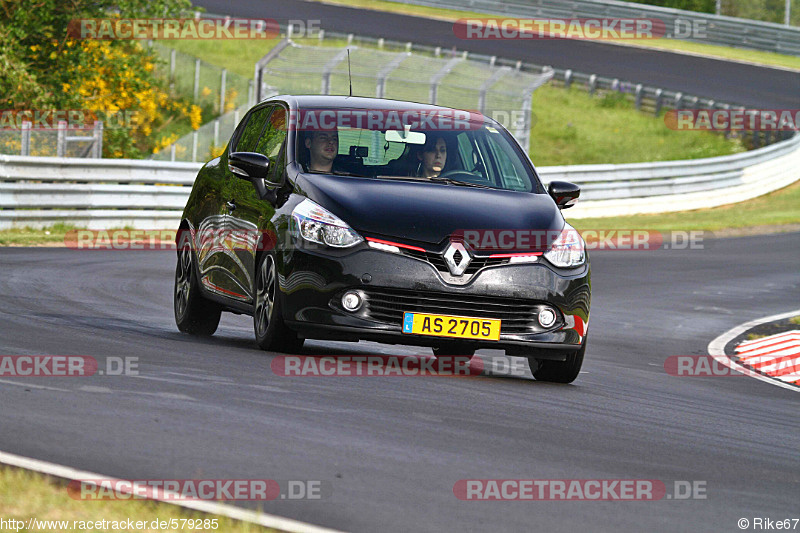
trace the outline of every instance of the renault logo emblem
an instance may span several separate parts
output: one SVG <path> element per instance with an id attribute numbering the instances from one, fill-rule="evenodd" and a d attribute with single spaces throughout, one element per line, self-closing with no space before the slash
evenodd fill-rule
<path id="1" fill-rule="evenodd" d="M 446 264 L 450 272 L 453 276 L 461 276 L 465 271 L 471 262 L 471 257 L 465 246 L 460 242 L 451 242 L 445 251 L 443 256 Z"/>

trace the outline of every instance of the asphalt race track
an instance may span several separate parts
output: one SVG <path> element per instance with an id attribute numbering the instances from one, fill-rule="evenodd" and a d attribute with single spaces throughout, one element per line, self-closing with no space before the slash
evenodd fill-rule
<path id="1" fill-rule="evenodd" d="M 284 24 L 289 20 L 320 20 L 322 29 L 384 38 L 404 42 L 408 41 L 450 49 L 467 50 L 482 54 L 521 60 L 542 65 L 548 65 L 630 81 L 757 108 L 776 109 L 795 109 L 800 107 L 800 73 L 758 66 L 648 49 L 577 40 L 546 40 L 526 41 L 462 40 L 453 35 L 452 22 L 296 0 L 196 0 L 194 4 L 205 7 L 210 13 L 252 18 L 273 18 Z"/>
<path id="2" fill-rule="evenodd" d="M 798 393 L 745 377 L 674 377 L 663 370 L 668 355 L 703 355 L 710 339 L 741 322 L 797 307 L 800 296 L 800 233 L 707 241 L 704 250 L 611 251 L 593 252 L 593 294 L 590 343 L 583 372 L 573 385 L 557 385 L 501 375 L 460 378 L 405 377 L 279 377 L 269 367 L 276 355 L 255 349 L 250 319 L 226 314 L 215 337 L 201 341 L 178 333 L 171 312 L 175 252 L 4 248 L 0 253 L 0 344 L 3 355 L 51 354 L 138 358 L 139 376 L 0 378 L 0 450 L 126 479 L 268 478 L 323 481 L 332 488 L 330 497 L 316 501 L 269 501 L 263 509 L 270 513 L 349 531 L 737 531 L 736 522 L 741 517 L 797 518 L 800 483 Z M 456 499 L 452 488 L 459 479 L 654 479 L 664 481 L 670 493 L 675 480 L 706 482 L 706 499 L 617 502 L 469 502 Z M 305 354 L 427 353 L 413 348 L 381 345 L 309 342 Z"/>
<path id="3" fill-rule="evenodd" d="M 244 479 L 319 480 L 331 489 L 325 500 L 272 501 L 261 505 L 265 512 L 346 531 L 736 531 L 739 518 L 800 518 L 800 425 L 797 393 L 746 377 L 674 377 L 663 366 L 670 355 L 705 355 L 709 340 L 742 322 L 797 308 L 800 300 L 800 233 L 708 240 L 702 250 L 593 251 L 593 295 L 589 346 L 582 373 L 573 385 L 548 384 L 499 372 L 468 378 L 396 377 L 280 377 L 269 366 L 280 354 L 260 352 L 255 346 L 250 318 L 225 314 L 214 338 L 197 339 L 178 333 L 171 311 L 175 252 L 0 248 L 0 355 L 86 355 L 103 363 L 109 358 L 136 358 L 138 375 L 77 377 L 0 377 L 0 450 L 123 479 Z M 606 75 L 755 107 L 784 109 L 800 107 L 800 73 L 649 50 L 578 41 L 499 42 L 458 40 L 450 23 L 292 0 L 198 1 L 211 12 L 274 19 L 321 19 L 323 28 L 477 52 Z M 463 479 L 660 479 L 672 495 L 675 481 L 699 482 L 705 489 L 705 499 L 643 501 L 469 502 L 455 498 L 453 485 Z M 306 344 L 304 355 L 365 354 L 430 355 L 413 347 L 311 341 Z M 480 351 L 485 362 L 498 354 Z M 253 502 L 232 503 L 254 509 Z"/>

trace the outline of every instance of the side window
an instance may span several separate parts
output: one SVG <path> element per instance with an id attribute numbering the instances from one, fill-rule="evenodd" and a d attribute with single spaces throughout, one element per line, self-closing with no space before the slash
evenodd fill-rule
<path id="1" fill-rule="evenodd" d="M 273 107 L 267 106 L 254 111 L 250 114 L 243 130 L 235 145 L 233 151 L 246 152 L 251 152 L 255 151 L 258 140 L 271 111 Z"/>
<path id="2" fill-rule="evenodd" d="M 277 156 L 285 139 L 287 134 L 286 127 L 286 111 L 280 107 L 275 107 L 273 112 L 266 123 L 261 136 L 254 151 L 267 156 L 271 160 Z"/>
<path id="3" fill-rule="evenodd" d="M 270 175 L 272 181 L 280 181 L 281 175 L 285 166 L 285 141 L 287 136 L 286 113 L 286 109 L 275 105 L 273 112 L 267 121 L 260 139 L 259 140 L 255 151 L 267 156 L 270 161 Z"/>
<path id="4" fill-rule="evenodd" d="M 501 137 L 499 133 L 490 131 L 487 135 L 487 143 L 492 157 L 499 168 L 503 188 L 521 191 L 528 191 L 532 190 L 531 183 L 526 171 L 519 162 L 519 158 L 515 157 L 513 152 L 507 141 Z"/>
<path id="5" fill-rule="evenodd" d="M 464 169 L 471 172 L 476 166 L 478 161 L 470 138 L 467 133 L 461 133 L 457 135 L 458 143 L 458 147 Z"/>

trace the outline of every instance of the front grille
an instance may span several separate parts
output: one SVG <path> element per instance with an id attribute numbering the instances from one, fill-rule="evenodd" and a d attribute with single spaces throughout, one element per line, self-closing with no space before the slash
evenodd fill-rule
<path id="1" fill-rule="evenodd" d="M 449 270 L 445 262 L 442 254 L 433 252 L 426 252 L 404 249 L 403 253 L 412 257 L 423 260 L 433 265 L 436 270 L 443 273 L 449 274 Z M 463 274 L 465 276 L 471 276 L 484 267 L 497 266 L 509 263 L 509 258 L 473 257 L 471 262 Z"/>
<path id="2" fill-rule="evenodd" d="M 430 292 L 421 293 L 397 289 L 379 288 L 364 289 L 367 316 L 374 320 L 397 325 L 402 324 L 403 312 L 451 315 L 481 318 L 493 318 L 501 320 L 501 334 L 523 334 L 540 333 L 545 331 L 538 323 L 538 313 L 545 303 L 534 301 L 473 295 Z M 560 316 L 551 330 L 560 327 L 564 322 Z"/>

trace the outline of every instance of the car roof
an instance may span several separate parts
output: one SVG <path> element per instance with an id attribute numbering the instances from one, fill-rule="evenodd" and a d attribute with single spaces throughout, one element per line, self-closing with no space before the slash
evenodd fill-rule
<path id="1" fill-rule="evenodd" d="M 355 96 L 323 95 L 276 95 L 264 101 L 283 101 L 289 103 L 291 107 L 298 109 L 313 109 L 317 108 L 334 109 L 374 109 L 386 111 L 431 110 L 452 110 L 453 108 L 407 101 Z M 476 111 L 469 111 L 473 117 L 484 116 Z"/>

